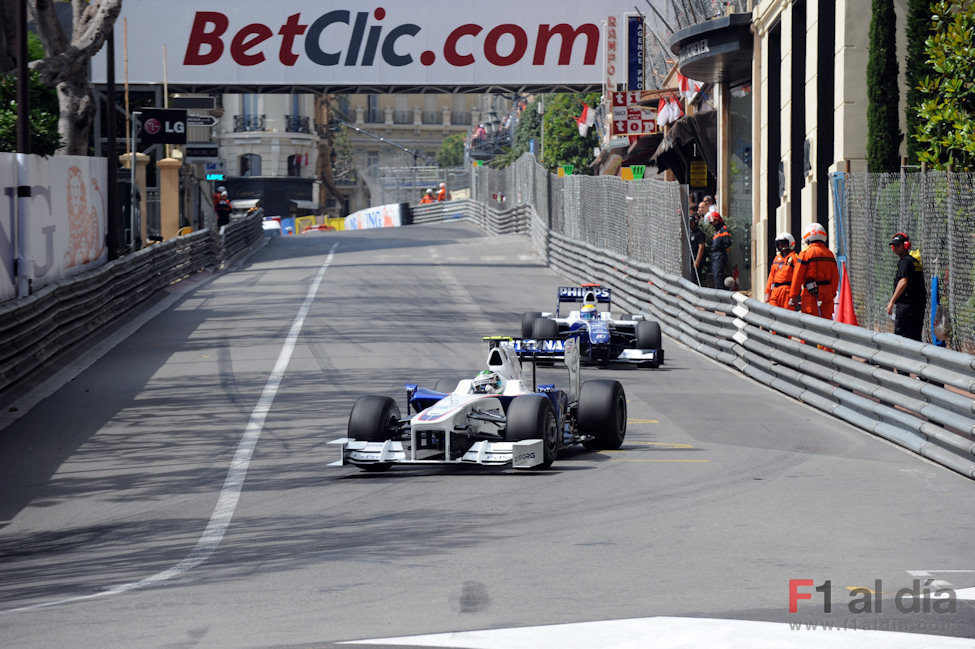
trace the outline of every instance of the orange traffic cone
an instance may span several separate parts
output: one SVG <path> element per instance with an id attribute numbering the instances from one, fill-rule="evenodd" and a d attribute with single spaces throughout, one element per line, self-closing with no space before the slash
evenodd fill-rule
<path id="1" fill-rule="evenodd" d="M 858 326 L 858 321 L 854 310 L 852 296 L 852 291 L 845 263 L 844 261 L 842 264 L 842 278 L 839 296 L 838 307 L 835 312 L 834 317 L 837 322 Z"/>

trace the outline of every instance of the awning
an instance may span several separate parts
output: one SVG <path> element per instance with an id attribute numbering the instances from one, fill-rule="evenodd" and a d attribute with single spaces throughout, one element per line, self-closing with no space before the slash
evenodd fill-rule
<path id="1" fill-rule="evenodd" d="M 662 133 L 654 133 L 640 136 L 629 148 L 624 155 L 622 165 L 647 164 L 653 152 L 657 149 L 664 137 Z"/>
<path id="2" fill-rule="evenodd" d="M 298 209 L 309 210 L 319 210 L 319 204 L 315 201 L 296 199 L 289 199 L 289 203 L 294 204 Z"/>
<path id="3" fill-rule="evenodd" d="M 721 83 L 733 83 L 751 79 L 753 38 L 750 30 L 752 17 L 750 12 L 709 19 L 676 32 L 670 39 L 670 49 L 678 58 L 677 66 L 682 75 L 701 82 Z"/>
<path id="4" fill-rule="evenodd" d="M 238 200 L 232 200 L 231 203 L 232 209 L 237 210 L 247 210 L 251 208 L 256 206 L 260 199 L 240 199 Z"/>
<path id="5" fill-rule="evenodd" d="M 707 111 L 684 116 L 673 123 L 655 151 L 650 157 L 648 163 L 656 166 L 661 170 L 675 167 L 675 156 L 683 162 L 686 156 L 681 150 L 696 142 L 712 176 L 717 168 L 716 130 L 717 128 L 716 111 Z"/>

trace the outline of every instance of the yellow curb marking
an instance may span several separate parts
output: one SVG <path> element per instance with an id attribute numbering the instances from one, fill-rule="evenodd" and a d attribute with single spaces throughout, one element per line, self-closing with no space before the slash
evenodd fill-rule
<path id="1" fill-rule="evenodd" d="M 659 420 L 651 419 L 632 418 L 627 420 L 627 423 L 632 424 L 652 424 L 659 423 Z"/>

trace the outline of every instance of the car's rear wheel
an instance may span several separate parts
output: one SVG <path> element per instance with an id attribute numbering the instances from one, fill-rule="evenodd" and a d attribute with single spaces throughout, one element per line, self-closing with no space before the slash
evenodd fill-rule
<path id="1" fill-rule="evenodd" d="M 541 464 L 531 468 L 548 468 L 553 462 L 558 454 L 561 444 L 561 437 L 555 410 L 550 399 L 543 394 L 530 394 L 515 397 L 509 405 L 506 417 L 506 426 L 504 436 L 507 441 L 519 441 L 531 439 L 543 439 L 543 460 Z"/>
<path id="2" fill-rule="evenodd" d="M 538 317 L 534 320 L 532 330 L 532 338 L 539 339 L 557 339 L 559 333 L 558 324 L 554 319 Z"/>
<path id="3" fill-rule="evenodd" d="M 622 385 L 616 380 L 599 379 L 586 381 L 581 385 L 577 414 L 577 421 L 580 433 L 594 435 L 593 439 L 584 443 L 587 448 L 610 450 L 619 448 L 624 441 L 627 421 L 627 411 L 625 395 Z"/>
<path id="4" fill-rule="evenodd" d="M 521 334 L 522 338 L 531 338 L 533 334 L 533 325 L 535 320 L 541 316 L 541 312 L 530 311 L 528 312 L 524 312 L 521 327 Z"/>
<path id="5" fill-rule="evenodd" d="M 384 441 L 393 438 L 399 429 L 400 410 L 394 400 L 386 396 L 372 395 L 368 395 L 357 398 L 350 414 L 348 426 L 348 436 L 353 439 L 369 441 Z M 358 465 L 364 470 L 376 472 L 388 469 L 392 463 L 384 462 Z"/>

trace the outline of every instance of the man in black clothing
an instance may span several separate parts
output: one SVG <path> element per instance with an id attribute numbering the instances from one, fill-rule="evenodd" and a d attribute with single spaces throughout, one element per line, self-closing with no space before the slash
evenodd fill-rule
<path id="1" fill-rule="evenodd" d="M 892 237 L 890 244 L 892 250 L 899 258 L 895 277 L 893 294 L 887 305 L 887 313 L 894 315 L 894 333 L 921 342 L 926 302 L 926 294 L 924 284 L 923 267 L 921 261 L 910 254 L 911 242 L 906 234 L 899 232 Z"/>
<path id="2" fill-rule="evenodd" d="M 692 279 L 696 281 L 699 286 L 703 286 L 703 280 L 706 273 L 706 267 L 704 264 L 704 260 L 706 244 L 706 238 L 704 232 L 700 229 L 695 212 L 691 212 L 689 219 L 689 224 L 690 230 L 689 234 L 692 271 Z"/>

